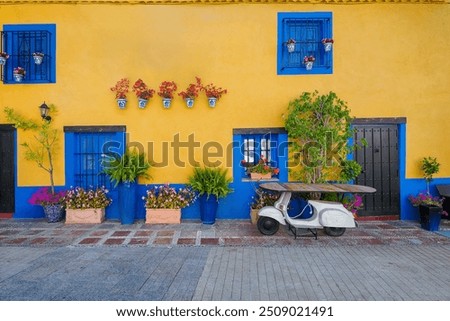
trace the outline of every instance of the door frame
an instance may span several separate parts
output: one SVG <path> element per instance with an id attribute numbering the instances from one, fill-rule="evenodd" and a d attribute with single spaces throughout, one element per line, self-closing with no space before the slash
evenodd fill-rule
<path id="1" fill-rule="evenodd" d="M 6 132 L 10 132 L 12 133 L 13 159 L 12 169 L 13 173 L 12 192 L 13 193 L 12 198 L 13 198 L 12 203 L 12 211 L 10 212 L 1 212 L 0 214 L 0 218 L 12 218 L 14 213 L 16 209 L 17 193 L 17 170 L 16 166 L 17 162 L 17 147 L 16 149 L 17 143 L 16 145 L 17 137 L 17 131 L 15 127 L 11 124 L 0 124 L 0 131 Z"/>
<path id="2" fill-rule="evenodd" d="M 406 131 L 407 117 L 376 117 L 374 118 L 355 118 L 352 123 L 352 125 L 371 125 L 375 126 L 388 125 L 396 125 L 398 132 L 398 160 L 399 182 L 399 217 L 396 215 L 392 216 L 386 215 L 375 217 L 368 216 L 369 218 L 374 219 L 380 218 L 381 219 L 405 219 L 409 216 L 404 212 L 408 207 L 407 195 L 405 195 L 406 173 Z M 353 145 L 353 137 L 351 142 Z M 351 155 L 352 159 L 353 155 Z"/>

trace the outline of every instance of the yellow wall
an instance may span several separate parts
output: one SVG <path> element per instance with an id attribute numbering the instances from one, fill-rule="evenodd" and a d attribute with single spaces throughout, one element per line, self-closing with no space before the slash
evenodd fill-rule
<path id="1" fill-rule="evenodd" d="M 57 83 L 44 85 L 0 85 L 0 107 L 8 106 L 38 118 L 38 106 L 44 101 L 55 104 L 60 110 L 55 125 L 126 125 L 132 141 L 154 141 L 157 147 L 179 132 L 183 141 L 193 132 L 197 141 L 218 141 L 224 146 L 230 143 L 233 127 L 283 127 L 282 115 L 289 101 L 304 91 L 336 92 L 340 98 L 346 100 L 355 117 L 407 117 L 407 177 L 421 177 L 416 163 L 424 156 L 436 156 L 442 165 L 439 177 L 450 177 L 450 125 L 450 63 L 448 57 L 450 42 L 446 41 L 450 32 L 450 6 L 444 5 L 392 4 L 352 5 L 308 5 L 254 4 L 170 6 L 106 5 L 9 5 L 0 7 L 0 24 L 55 23 L 57 27 Z M 334 71 L 333 75 L 277 76 L 276 69 L 277 13 L 286 11 L 333 11 Z M 206 97 L 201 96 L 192 110 L 186 108 L 181 98 L 177 96 L 171 109 L 163 110 L 159 96 L 154 97 L 145 110 L 138 110 L 136 97 L 130 92 L 127 110 L 119 110 L 109 89 L 120 78 L 127 77 L 133 82 L 140 77 L 155 90 L 162 80 L 174 80 L 182 91 L 196 76 L 200 76 L 205 83 L 212 82 L 229 90 L 214 109 L 207 107 Z M 41 185 L 47 182 L 47 176 L 19 157 L 19 185 Z M 153 182 L 184 182 L 191 170 L 172 166 L 152 170 Z M 56 171 L 56 184 L 64 184 L 63 147 L 62 143 Z M 0 123 L 6 123 L 5 116 L 0 114 Z M 159 147 L 155 158 L 160 160 Z M 19 132 L 19 144 L 24 139 Z M 201 153 L 197 153 L 197 160 L 201 160 Z"/>

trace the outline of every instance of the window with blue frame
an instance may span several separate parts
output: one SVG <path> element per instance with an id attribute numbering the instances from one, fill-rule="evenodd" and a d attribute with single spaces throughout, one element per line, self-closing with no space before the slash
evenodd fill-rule
<path id="1" fill-rule="evenodd" d="M 247 171 L 248 167 L 258 164 L 261 158 L 264 158 L 271 167 L 279 167 L 278 156 L 278 133 L 246 133 L 241 135 L 240 136 L 240 146 L 241 160 L 240 164 L 241 168 L 241 176 L 248 179 L 248 175 Z M 277 179 L 277 176 L 273 177 Z"/>
<path id="2" fill-rule="evenodd" d="M 325 47 L 323 40 L 328 39 L 332 39 L 332 12 L 285 12 L 283 13 L 278 13 L 278 30 L 277 53 L 277 71 L 279 75 L 286 75 L 329 74 L 333 74 L 333 53 L 332 46 Z M 305 63 L 305 57 L 312 57 L 313 62 L 311 70 Z M 293 45 L 288 45 L 289 42 L 293 42 Z"/>
<path id="3" fill-rule="evenodd" d="M 3 82 L 8 84 L 29 83 L 56 83 L 56 24 L 30 24 L 28 25 L 3 25 L 2 39 L 0 51 L 6 52 L 9 56 L 5 63 L 2 67 L 1 74 Z M 21 69 L 26 72 L 21 79 L 17 76 L 15 71 Z"/>
<path id="4" fill-rule="evenodd" d="M 124 126 L 94 126 L 90 127 L 78 126 L 67 126 L 63 129 L 66 133 L 65 139 L 66 149 L 66 180 L 69 185 L 82 187 L 84 188 L 104 186 L 111 189 L 111 183 L 108 177 L 104 174 L 102 165 L 107 158 L 121 154 L 123 148 Z"/>

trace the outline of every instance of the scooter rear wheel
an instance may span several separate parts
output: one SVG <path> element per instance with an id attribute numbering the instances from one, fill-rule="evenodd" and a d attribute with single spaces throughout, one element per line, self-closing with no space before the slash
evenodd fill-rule
<path id="1" fill-rule="evenodd" d="M 346 230 L 346 228 L 330 227 L 324 227 L 324 230 L 327 235 L 336 237 L 340 236 L 344 234 Z"/>
<path id="2" fill-rule="evenodd" d="M 279 227 L 279 222 L 274 219 L 269 217 L 261 216 L 258 220 L 257 225 L 258 229 L 262 234 L 267 235 L 272 235 L 276 233 L 278 231 Z"/>

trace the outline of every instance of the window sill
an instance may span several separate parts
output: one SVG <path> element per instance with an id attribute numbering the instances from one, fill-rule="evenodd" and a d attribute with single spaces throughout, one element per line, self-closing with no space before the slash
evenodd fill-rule
<path id="1" fill-rule="evenodd" d="M 276 178 L 264 179 L 253 179 L 249 178 L 245 177 L 247 178 L 242 178 L 241 181 L 244 182 L 278 182 L 279 180 L 279 179 L 275 177 Z"/>

